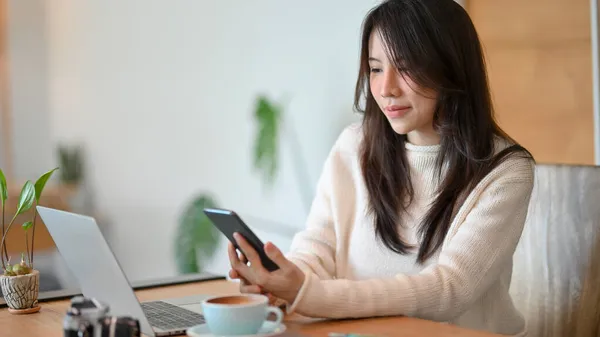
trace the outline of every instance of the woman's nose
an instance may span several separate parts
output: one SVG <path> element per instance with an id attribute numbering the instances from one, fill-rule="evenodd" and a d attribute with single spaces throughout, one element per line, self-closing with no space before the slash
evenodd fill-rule
<path id="1" fill-rule="evenodd" d="M 396 71 L 390 70 L 385 70 L 383 73 L 383 82 L 381 87 L 381 91 L 380 93 L 382 97 L 395 97 L 399 96 L 401 91 L 399 87 L 398 74 Z"/>

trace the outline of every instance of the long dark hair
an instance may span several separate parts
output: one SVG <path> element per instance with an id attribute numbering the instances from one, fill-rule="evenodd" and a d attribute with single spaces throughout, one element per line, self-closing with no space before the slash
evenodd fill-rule
<path id="1" fill-rule="evenodd" d="M 408 254 L 414 248 L 403 240 L 397 231 L 402 215 L 414 197 L 405 150 L 406 136 L 395 133 L 378 106 L 369 88 L 368 42 L 373 31 L 379 33 L 383 40 L 389 57 L 398 69 L 407 70 L 410 78 L 420 86 L 434 90 L 439 94 L 433 120 L 434 128 L 440 135 L 441 148 L 437 160 L 437 172 L 441 179 L 436 196 L 419 227 L 420 245 L 416 261 L 422 263 L 432 256 L 442 245 L 457 207 L 463 202 L 465 197 L 485 175 L 510 155 L 519 155 L 532 159 L 531 154 L 502 131 L 495 121 L 481 45 L 475 29 L 468 15 L 463 8 L 452 0 L 390 0 L 382 3 L 370 11 L 363 22 L 359 76 L 357 81 L 354 105 L 357 110 L 363 112 L 363 140 L 360 151 L 360 163 L 369 197 L 368 211 L 374 216 L 376 234 L 388 248 L 400 254 Z M 495 155 L 495 140 L 498 136 L 514 144 Z M 444 166 L 447 171 L 442 178 Z"/>

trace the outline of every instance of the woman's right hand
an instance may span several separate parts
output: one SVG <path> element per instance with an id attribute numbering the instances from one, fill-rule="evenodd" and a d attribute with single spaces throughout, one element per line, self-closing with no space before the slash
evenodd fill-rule
<path id="1" fill-rule="evenodd" d="M 250 284 L 247 280 L 242 277 L 232 268 L 229 272 L 229 277 L 232 279 L 238 279 L 240 282 L 240 292 L 250 294 L 261 294 L 267 296 L 269 299 L 269 304 L 272 305 L 277 301 L 277 298 L 266 292 L 259 286 Z M 248 262 L 247 258 L 242 254 L 240 252 L 239 256 L 241 261 L 247 264 Z"/>
<path id="2" fill-rule="evenodd" d="M 229 270 L 229 275 L 231 279 L 238 279 L 240 282 L 240 292 L 242 293 L 257 294 L 263 294 L 262 289 L 257 285 L 253 285 L 249 284 L 247 280 L 240 276 L 238 274 L 235 270 Z"/>

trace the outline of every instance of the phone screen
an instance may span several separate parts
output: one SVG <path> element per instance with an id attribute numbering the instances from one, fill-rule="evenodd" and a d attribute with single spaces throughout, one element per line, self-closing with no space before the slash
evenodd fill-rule
<path id="1" fill-rule="evenodd" d="M 234 211 L 225 209 L 206 208 L 204 212 L 214 225 L 234 244 L 235 248 L 245 254 L 242 249 L 239 248 L 233 236 L 235 232 L 241 234 L 257 252 L 259 254 L 262 264 L 267 270 L 272 271 L 279 269 L 279 268 L 273 261 L 269 259 L 264 251 L 264 244 Z"/>

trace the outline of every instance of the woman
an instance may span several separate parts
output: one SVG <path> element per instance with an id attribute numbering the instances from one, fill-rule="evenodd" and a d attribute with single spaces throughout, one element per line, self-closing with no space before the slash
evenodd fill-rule
<path id="1" fill-rule="evenodd" d="M 524 335 L 526 330 L 524 319 L 514 307 L 509 294 L 513 254 L 523 229 L 533 184 L 534 163 L 530 153 L 507 136 L 495 123 L 481 46 L 471 20 L 461 6 L 450 0 L 390 0 L 379 5 L 368 14 L 363 24 L 360 70 L 356 88 L 355 104 L 364 114 L 362 124 L 349 126 L 338 138 L 325 163 L 305 230 L 297 234 L 287 258 L 271 242 L 265 245 L 265 251 L 281 269 L 270 273 L 262 267 L 255 251 L 238 235 L 238 244 L 246 256 L 239 256 L 230 244 L 231 277 L 242 279 L 241 292 L 270 294 L 287 302 L 287 310 L 309 316 L 336 318 L 403 315 L 448 322 L 470 328 L 510 335 Z"/>

